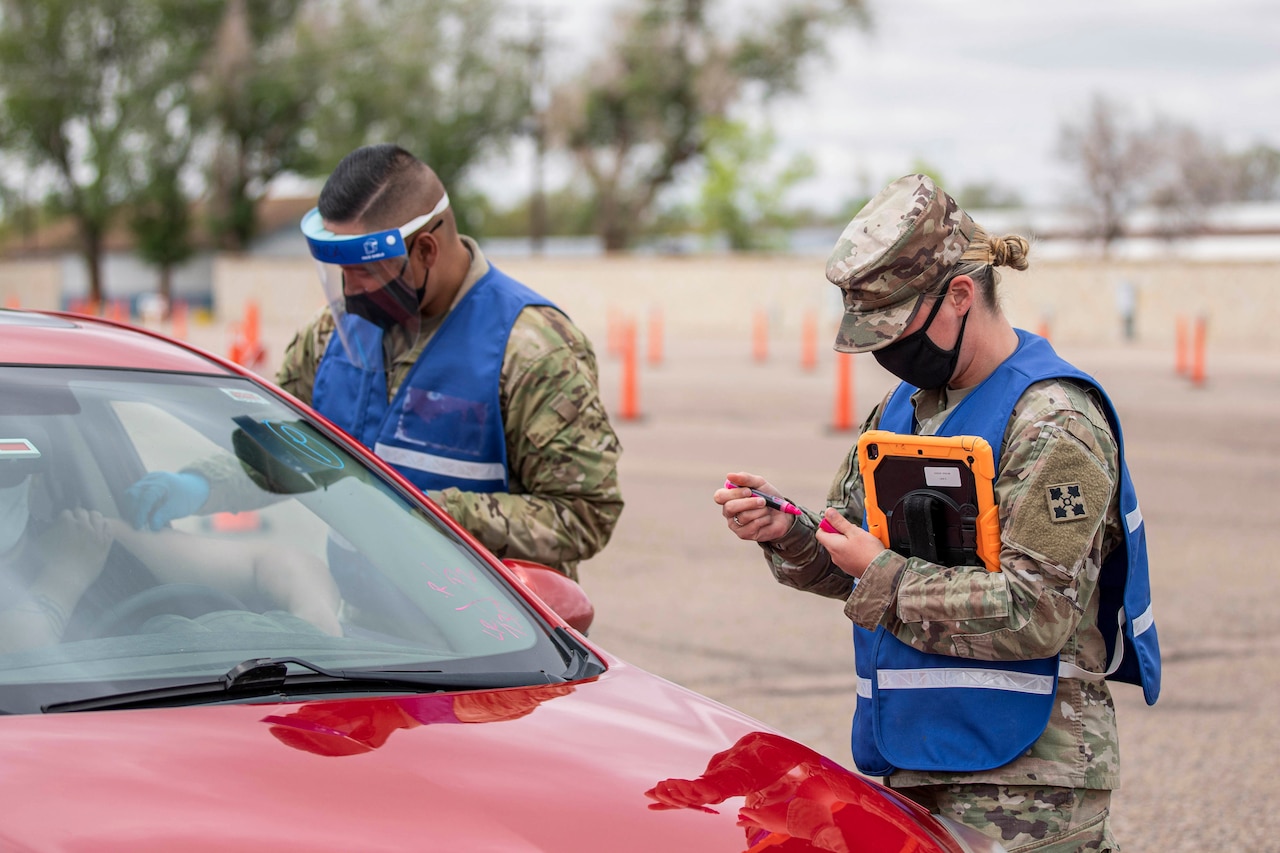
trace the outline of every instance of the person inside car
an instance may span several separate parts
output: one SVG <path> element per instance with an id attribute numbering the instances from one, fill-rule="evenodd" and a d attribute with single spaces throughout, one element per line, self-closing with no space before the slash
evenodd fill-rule
<path id="1" fill-rule="evenodd" d="M 341 634 L 337 616 L 340 604 L 337 588 L 322 559 L 299 550 L 195 535 L 167 529 L 159 532 L 139 531 L 124 521 L 83 507 L 61 509 L 47 521 L 32 513 L 33 497 L 47 466 L 51 445 L 48 432 L 35 423 L 0 423 L 0 652 L 54 644 L 84 633 L 77 624 L 86 620 L 78 608 L 109 565 L 138 562 L 153 584 L 202 584 L 235 599 L 260 600 L 329 634 Z M 85 612 L 109 610 L 107 602 L 98 607 L 85 608 Z M 108 597 L 112 585 L 106 584 L 101 594 Z"/>

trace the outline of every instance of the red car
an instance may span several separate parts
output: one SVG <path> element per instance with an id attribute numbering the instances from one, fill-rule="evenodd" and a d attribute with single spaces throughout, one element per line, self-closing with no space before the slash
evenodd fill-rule
<path id="1" fill-rule="evenodd" d="M 0 737 L 0 847 L 6 850 L 609 851 L 991 851 L 999 845 L 933 815 L 748 717 L 616 659 L 586 638 L 593 611 L 580 587 L 544 566 L 499 561 L 407 482 L 309 408 L 230 362 L 155 334 L 77 315 L 0 311 Z M 208 486 L 187 517 L 154 526 L 136 513 L 150 482 L 194 473 Z"/>

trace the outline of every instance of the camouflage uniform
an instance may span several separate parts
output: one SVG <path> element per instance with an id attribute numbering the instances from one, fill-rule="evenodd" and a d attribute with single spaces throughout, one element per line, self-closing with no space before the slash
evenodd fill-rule
<path id="1" fill-rule="evenodd" d="M 509 337 L 500 376 L 500 394 L 510 477 L 510 493 L 469 492 L 451 488 L 427 493 L 498 557 L 526 559 L 548 565 L 577 580 L 577 563 L 594 555 L 606 545 L 623 507 L 616 468 L 621 447 L 599 395 L 595 355 L 586 336 L 563 314 L 549 306 L 528 307 L 518 316 Z M 334 315 L 325 307 L 289 343 L 275 381 L 287 391 L 310 405 L 317 369 L 335 328 Z M 414 347 L 387 351 L 388 395 L 392 399 L 446 315 L 425 319 Z M 462 237 L 473 259 L 454 304 L 489 270 L 489 264 L 473 239 Z M 206 466 L 202 472 L 212 481 L 229 482 Z M 206 507 L 221 501 L 211 498 Z"/>
<path id="2" fill-rule="evenodd" d="M 999 839 L 1009 853 L 1077 853 L 1081 851 L 1120 851 L 1119 846 L 1111 832 L 1109 820 L 1110 791 L 1039 786 L 1006 786 L 968 784 L 912 788 L 901 791 L 931 811 L 951 818 Z"/>
<path id="3" fill-rule="evenodd" d="M 925 652 L 982 660 L 1017 660 L 1061 656 L 1062 661 L 1096 673 L 1106 670 L 1106 647 L 1097 625 L 1099 601 L 1097 583 L 1103 559 L 1123 537 L 1117 497 L 1119 466 L 1117 447 L 1103 410 L 1084 387 L 1065 379 L 1033 383 L 1017 402 L 1007 424 L 995 485 L 1001 529 L 1001 572 L 991 574 L 981 567 L 946 567 L 885 551 L 872 561 L 858 582 L 834 565 L 814 534 L 822 516 L 807 511 L 782 538 L 761 544 L 776 580 L 790 587 L 845 600 L 845 615 L 868 631 L 881 626 L 905 643 Z M 1114 705 L 1106 682 L 1061 678 L 1047 728 L 1022 756 L 994 770 L 958 773 L 898 770 L 886 781 L 931 808 L 999 838 L 1011 850 L 1118 850 L 1107 825 L 1110 791 L 1119 785 L 1119 754 Z M 883 252 L 897 262 L 884 265 L 896 294 L 878 301 L 846 290 L 846 316 L 835 348 L 868 352 L 899 337 L 922 300 L 915 297 L 936 285 L 964 251 L 947 246 L 941 254 L 903 252 L 888 242 Z M 854 444 L 834 480 L 826 502 L 855 524 L 862 524 L 864 495 Z M 911 397 L 920 434 L 934 434 L 967 391 L 943 388 L 919 391 Z M 827 275 L 839 284 L 859 252 L 879 238 L 876 223 L 855 220 L 836 247 Z M 1054 523 L 1045 489 L 1065 481 L 1083 486 L 1086 522 Z M 911 215 L 934 214 L 922 227 L 935 228 L 945 219 L 952 235 L 972 229 L 972 222 L 942 193 L 943 205 L 919 205 Z M 863 423 L 861 431 L 878 427 L 884 400 Z"/>

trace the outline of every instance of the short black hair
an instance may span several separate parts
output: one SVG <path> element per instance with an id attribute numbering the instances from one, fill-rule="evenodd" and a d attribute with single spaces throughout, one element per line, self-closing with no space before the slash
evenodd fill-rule
<path id="1" fill-rule="evenodd" d="M 325 183 L 318 200 L 319 212 L 324 219 L 335 222 L 361 221 L 372 227 L 395 227 L 417 215 L 432 171 L 419 159 L 399 145 L 383 143 L 361 147 L 346 155 L 335 168 Z"/>

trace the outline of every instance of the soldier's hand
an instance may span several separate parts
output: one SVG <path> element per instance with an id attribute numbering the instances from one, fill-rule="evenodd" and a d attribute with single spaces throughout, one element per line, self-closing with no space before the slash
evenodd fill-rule
<path id="1" fill-rule="evenodd" d="M 880 540 L 862 528 L 846 519 L 838 510 L 828 507 L 823 518 L 825 525 L 835 529 L 832 533 L 820 527 L 816 535 L 818 541 L 829 553 L 834 564 L 847 574 L 856 578 L 860 578 L 870 562 L 886 550 Z"/>
<path id="2" fill-rule="evenodd" d="M 729 530 L 742 540 L 761 542 L 773 541 L 786 534 L 790 529 L 795 517 L 766 506 L 764 500 L 754 495 L 750 490 L 754 489 L 772 495 L 780 495 L 775 487 L 762 477 L 748 472 L 735 472 L 727 475 L 726 480 L 735 484 L 738 488 L 721 488 L 713 494 L 714 501 L 720 505 Z"/>
<path id="3" fill-rule="evenodd" d="M 208 498 L 210 490 L 209 483 L 200 475 L 190 472 L 173 473 L 162 471 L 155 471 L 146 475 L 126 489 L 124 497 L 124 512 L 136 529 L 158 531 L 174 520 L 188 516 L 198 511 Z"/>

